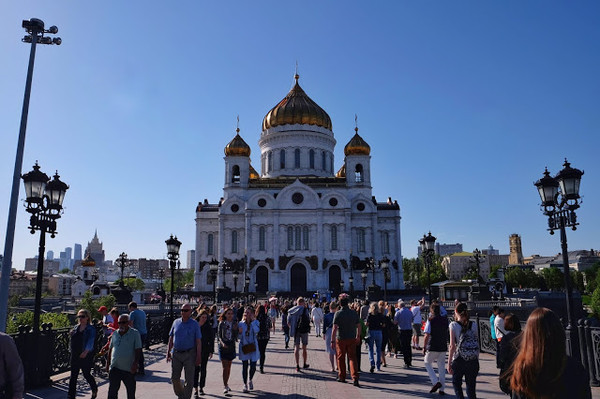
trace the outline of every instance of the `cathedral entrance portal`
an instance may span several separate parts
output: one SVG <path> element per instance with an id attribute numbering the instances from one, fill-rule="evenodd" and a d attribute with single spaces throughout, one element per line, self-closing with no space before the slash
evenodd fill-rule
<path id="1" fill-rule="evenodd" d="M 334 294 L 337 296 L 341 291 L 340 283 L 341 279 L 341 271 L 339 267 L 340 266 L 334 265 L 329 268 L 329 290 Z"/>
<path id="2" fill-rule="evenodd" d="M 300 294 L 305 295 L 307 291 L 307 279 L 306 270 L 304 266 L 300 264 L 294 264 L 291 268 L 290 276 L 291 278 L 290 290 L 292 294 Z"/>
<path id="3" fill-rule="evenodd" d="M 259 266 L 256 270 L 256 281 L 257 285 L 256 290 L 258 292 L 266 292 L 269 290 L 268 271 L 266 267 L 264 266 Z"/>

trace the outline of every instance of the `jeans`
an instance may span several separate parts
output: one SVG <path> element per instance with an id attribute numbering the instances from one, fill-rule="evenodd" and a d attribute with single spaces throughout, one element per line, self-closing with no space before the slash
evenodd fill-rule
<path id="1" fill-rule="evenodd" d="M 445 360 L 446 352 L 428 351 L 424 357 L 424 361 L 425 367 L 429 375 L 432 386 L 433 385 L 440 381 L 441 386 L 440 390 L 443 391 L 445 390 Z M 439 379 L 435 372 L 433 366 L 434 360 L 437 364 Z"/>
<path id="2" fill-rule="evenodd" d="M 244 384 L 247 384 L 248 378 L 248 365 L 249 361 L 247 360 L 243 360 L 242 363 L 243 369 L 242 367 L 242 372 L 243 380 Z M 255 361 L 250 363 L 249 378 L 251 382 L 253 378 L 256 371 L 256 363 Z"/>
<path id="3" fill-rule="evenodd" d="M 203 349 L 201 356 L 201 362 L 200 366 L 195 366 L 194 384 L 194 388 L 201 387 L 199 388 L 204 388 L 206 379 L 207 369 L 207 365 L 209 358 L 210 353 Z"/>
<path id="4" fill-rule="evenodd" d="M 405 365 L 412 366 L 412 351 L 411 344 L 412 334 L 412 330 L 400 330 L 400 341 L 401 349 L 404 359 Z"/>
<path id="5" fill-rule="evenodd" d="M 380 369 L 381 365 L 381 360 L 382 338 L 382 330 L 370 330 L 369 333 L 370 336 L 368 341 L 369 349 L 369 357 L 371 368 L 377 366 L 377 369 Z M 376 350 L 374 352 L 374 345 Z M 376 356 L 376 359 L 373 358 Z"/>
<path id="6" fill-rule="evenodd" d="M 345 381 L 346 377 L 346 368 L 345 359 L 347 354 L 349 360 L 351 375 L 354 380 L 358 381 L 359 376 L 358 367 L 356 356 L 356 341 L 355 337 L 350 339 L 336 340 L 336 349 L 339 377 L 340 380 Z"/>
<path id="7" fill-rule="evenodd" d="M 120 386 L 122 381 L 125 386 L 127 394 L 127 399 L 135 399 L 136 384 L 135 377 L 130 371 L 125 371 L 114 367 L 109 370 L 109 382 L 108 399 L 117 399 Z"/>
<path id="8" fill-rule="evenodd" d="M 264 365 L 266 357 L 266 348 L 269 340 L 267 339 L 264 340 L 260 339 L 258 341 L 257 339 L 258 345 L 258 347 L 260 355 L 260 363 L 259 363 L 261 370 L 264 366 Z"/>
<path id="9" fill-rule="evenodd" d="M 452 361 L 452 368 L 453 374 L 452 381 L 456 397 L 459 399 L 464 399 L 462 387 L 462 380 L 464 375 L 466 384 L 467 396 L 470 399 L 476 399 L 476 380 L 479 370 L 479 363 L 478 359 L 466 361 L 459 357 Z"/>
<path id="10" fill-rule="evenodd" d="M 93 357 L 90 353 L 90 355 L 83 359 L 78 357 L 71 357 L 71 373 L 69 383 L 68 398 L 75 398 L 76 396 L 77 381 L 80 369 L 82 372 L 84 377 L 89 384 L 92 391 L 97 391 L 97 384 L 94 378 L 91 374 L 91 369 L 93 365 Z"/>
<path id="11" fill-rule="evenodd" d="M 172 372 L 171 379 L 175 395 L 179 398 L 190 399 L 192 394 L 195 372 L 196 350 L 194 347 L 193 349 L 183 352 L 174 351 L 173 353 L 171 365 Z M 180 378 L 183 369 L 184 373 L 184 384 L 182 387 Z"/>

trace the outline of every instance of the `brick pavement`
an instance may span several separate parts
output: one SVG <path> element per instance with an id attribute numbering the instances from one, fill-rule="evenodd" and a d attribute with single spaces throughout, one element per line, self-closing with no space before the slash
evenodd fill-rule
<path id="1" fill-rule="evenodd" d="M 361 388 L 354 387 L 348 377 L 349 383 L 342 384 L 335 381 L 336 374 L 331 373 L 323 339 L 311 336 L 309 342 L 308 361 L 311 368 L 296 373 L 293 351 L 284 349 L 283 337 L 279 331 L 273 336 L 267 348 L 265 374 L 256 373 L 254 380 L 255 390 L 247 394 L 242 393 L 241 362 L 237 359 L 233 365 L 229 384 L 232 389 L 230 398 L 275 398 L 298 399 L 315 398 L 322 399 L 374 399 L 395 397 L 406 398 L 441 397 L 437 395 L 428 393 L 431 386 L 423 362 L 423 355 L 414 351 L 413 368 L 408 370 L 402 369 L 403 359 L 388 358 L 388 367 L 382 368 L 382 372 L 369 373 L 368 353 L 364 350 L 361 359 L 362 372 L 360 378 Z M 146 358 L 153 363 L 146 366 L 147 375 L 138 379 L 136 398 L 151 398 L 170 399 L 175 398 L 170 381 L 170 365 L 164 361 L 165 345 L 154 346 Z M 479 398 L 507 398 L 498 387 L 494 356 L 482 353 L 480 361 L 481 369 L 478 379 L 477 390 Z M 68 380 L 68 374 L 55 377 L 55 382 L 51 387 L 34 390 L 26 394 L 25 399 L 65 399 Z M 216 355 L 208 364 L 208 375 L 205 390 L 207 398 L 224 397 L 220 363 Z M 90 392 L 84 380 L 80 377 L 78 398 L 90 398 Z M 108 382 L 97 377 L 99 385 L 99 398 L 107 398 Z M 451 382 L 447 374 L 446 389 L 446 397 L 454 398 Z M 593 398 L 600 398 L 600 388 L 593 388 Z M 121 398 L 126 398 L 124 386 L 119 392 Z"/>

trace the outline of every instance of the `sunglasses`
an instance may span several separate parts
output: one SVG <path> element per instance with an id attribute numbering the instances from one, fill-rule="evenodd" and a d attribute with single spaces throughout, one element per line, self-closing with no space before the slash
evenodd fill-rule
<path id="1" fill-rule="evenodd" d="M 77 315 L 77 318 L 85 318 L 88 316 L 84 315 Z"/>
<path id="2" fill-rule="evenodd" d="M 181 312 L 189 312 L 192 310 L 190 309 L 181 309 Z"/>

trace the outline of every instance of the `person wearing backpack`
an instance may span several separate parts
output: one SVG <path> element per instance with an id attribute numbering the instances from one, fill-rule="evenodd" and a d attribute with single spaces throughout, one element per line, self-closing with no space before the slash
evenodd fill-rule
<path id="1" fill-rule="evenodd" d="M 462 387 L 462 380 L 464 375 L 466 384 L 467 396 L 470 399 L 476 399 L 476 380 L 479 370 L 479 348 L 477 324 L 469 320 L 469 313 L 466 303 L 458 303 L 455 309 L 455 321 L 450 324 L 450 343 L 447 369 L 448 373 L 453 374 L 452 381 L 456 397 L 459 399 L 464 399 Z"/>
<path id="2" fill-rule="evenodd" d="M 259 367 L 260 365 L 260 373 L 264 375 L 264 365 L 266 357 L 266 348 L 270 338 L 271 318 L 267 314 L 265 307 L 259 305 L 256 310 L 256 319 L 259 323 L 259 331 L 257 335 L 257 339 L 260 356 Z"/>
<path id="3" fill-rule="evenodd" d="M 303 363 L 303 368 L 308 369 L 309 367 L 307 360 L 307 354 L 308 336 L 310 332 L 310 319 L 308 310 L 306 307 L 304 298 L 300 297 L 297 300 L 297 306 L 292 307 L 288 312 L 288 325 L 290 328 L 290 336 L 294 336 L 294 352 L 296 363 L 296 369 L 299 373 L 300 369 L 299 357 L 300 355 L 300 345 L 302 342 L 302 350 L 304 365 Z"/>

